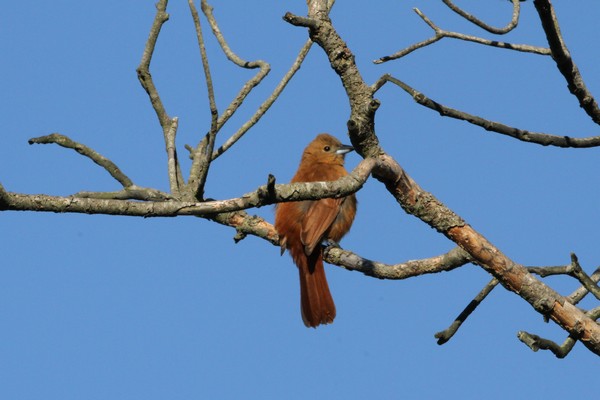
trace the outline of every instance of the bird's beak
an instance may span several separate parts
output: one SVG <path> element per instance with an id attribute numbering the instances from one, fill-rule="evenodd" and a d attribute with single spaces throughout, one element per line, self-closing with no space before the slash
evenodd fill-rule
<path id="1" fill-rule="evenodd" d="M 341 154 L 341 155 L 345 154 L 354 150 L 355 149 L 351 146 L 347 145 L 341 145 L 339 149 L 336 152 L 336 154 Z"/>

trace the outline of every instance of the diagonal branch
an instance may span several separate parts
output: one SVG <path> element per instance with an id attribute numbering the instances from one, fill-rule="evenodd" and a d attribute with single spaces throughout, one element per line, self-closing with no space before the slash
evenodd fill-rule
<path id="1" fill-rule="evenodd" d="M 438 112 L 442 116 L 462 120 L 481 127 L 488 131 L 496 132 L 516 139 L 525 142 L 543 145 L 544 146 L 553 146 L 567 148 L 587 148 L 600 146 L 600 136 L 593 136 L 582 138 L 576 138 L 568 136 L 561 136 L 529 131 L 513 127 L 497 122 L 486 119 L 461 111 L 445 106 L 435 101 L 403 82 L 391 76 L 386 74 L 379 79 L 373 86 L 373 90 L 378 90 L 387 82 L 391 82 L 398 86 L 413 97 L 417 103 Z"/>
<path id="2" fill-rule="evenodd" d="M 90 159 L 95 163 L 103 168 L 116 180 L 125 188 L 133 186 L 133 181 L 128 177 L 110 160 L 88 147 L 72 140 L 66 136 L 56 133 L 50 134 L 50 135 L 29 139 L 28 144 L 57 144 L 62 147 L 69 148 Z"/>
<path id="3" fill-rule="evenodd" d="M 456 318 L 450 326 L 443 331 L 437 332 L 434 336 L 438 341 L 438 345 L 443 345 L 451 339 L 461 326 L 470 315 L 499 283 L 500 282 L 495 278 L 493 278 L 475 297 Z"/>
<path id="4" fill-rule="evenodd" d="M 572 58 L 560 31 L 558 20 L 550 0 L 535 0 L 534 3 L 551 49 L 552 57 L 555 61 L 560 72 L 565 78 L 567 82 L 569 91 L 578 99 L 580 105 L 596 124 L 600 124 L 600 110 L 596 101 L 591 93 L 587 88 L 578 68 Z"/>
<path id="5" fill-rule="evenodd" d="M 171 119 L 168 115 L 156 88 L 153 81 L 150 71 L 150 65 L 157 41 L 159 35 L 163 24 L 169 19 L 169 15 L 166 11 L 168 0 L 160 0 L 156 5 L 157 12 L 151 28 L 141 60 L 137 70 L 138 78 L 142 86 L 147 93 L 157 116 L 162 127 L 165 135 L 169 128 Z"/>

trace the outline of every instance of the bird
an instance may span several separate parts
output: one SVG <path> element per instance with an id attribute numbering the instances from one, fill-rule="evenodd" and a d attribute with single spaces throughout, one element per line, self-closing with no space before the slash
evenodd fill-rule
<path id="1" fill-rule="evenodd" d="M 320 325 L 332 323 L 336 315 L 336 308 L 330 292 L 323 264 L 323 250 L 321 243 L 325 241 L 337 244 L 350 229 L 356 214 L 357 204 L 356 195 L 352 194 L 345 197 L 280 203 L 276 205 L 275 218 L 275 228 L 279 236 L 282 255 L 287 248 L 299 271 L 301 303 L 301 314 L 305 326 L 315 328 Z M 335 137 L 326 133 L 321 133 L 304 149 L 298 169 L 290 183 L 300 182 L 333 181 L 349 174 L 344 167 L 345 154 L 355 149 L 348 145 L 344 145 Z"/>

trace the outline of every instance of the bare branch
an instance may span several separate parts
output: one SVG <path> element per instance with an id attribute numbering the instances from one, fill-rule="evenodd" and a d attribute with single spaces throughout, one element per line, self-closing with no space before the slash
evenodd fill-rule
<path id="1" fill-rule="evenodd" d="M 51 144 L 53 143 L 63 147 L 72 149 L 82 155 L 91 159 L 95 163 L 103 168 L 125 188 L 132 186 L 133 182 L 110 160 L 88 147 L 72 140 L 66 136 L 56 133 L 50 134 L 50 135 L 29 139 L 29 144 Z"/>
<path id="2" fill-rule="evenodd" d="M 525 142 L 543 145 L 544 146 L 553 146 L 567 148 L 587 148 L 600 146 L 600 136 L 594 136 L 583 138 L 576 138 L 568 136 L 561 136 L 529 131 L 508 126 L 504 124 L 486 119 L 461 111 L 447 107 L 429 98 L 424 94 L 418 91 L 401 81 L 388 75 L 385 75 L 373 85 L 374 90 L 378 90 L 387 82 L 391 82 L 395 84 L 411 95 L 417 103 L 438 112 L 442 116 L 462 120 L 481 127 L 488 131 L 496 132 L 519 140 Z"/>
<path id="3" fill-rule="evenodd" d="M 596 124 L 600 124 L 600 110 L 596 101 L 591 93 L 587 88 L 578 68 L 572 58 L 560 31 L 559 24 L 553 6 L 549 0 L 535 0 L 534 3 L 547 38 L 551 51 L 552 57 L 555 61 L 559 70 L 566 80 L 568 84 L 568 89 L 578 100 L 580 105 Z"/>
<path id="4" fill-rule="evenodd" d="M 505 34 L 513 30 L 517 26 L 520 14 L 520 0 L 512 0 L 513 5 L 513 9 L 511 21 L 503 28 L 496 28 L 489 25 L 480 20 L 471 14 L 466 12 L 457 6 L 450 0 L 442 0 L 451 10 L 458 14 L 472 23 L 485 30 L 491 33 L 496 34 Z"/>
<path id="5" fill-rule="evenodd" d="M 493 47 L 537 54 L 542 55 L 550 55 L 550 49 L 523 44 L 516 44 L 486 39 L 470 35 L 463 34 L 458 32 L 447 31 L 440 28 L 417 8 L 413 9 L 423 20 L 428 25 L 433 29 L 435 33 L 433 37 L 403 49 L 389 56 L 385 56 L 373 61 L 374 63 L 378 64 L 403 57 L 420 48 L 425 47 L 440 40 L 445 37 L 468 41 L 488 46 Z"/>
<path id="6" fill-rule="evenodd" d="M 212 154 L 218 129 L 217 123 L 218 119 L 218 112 L 216 104 L 211 74 L 199 17 L 195 6 L 193 0 L 188 0 L 188 2 L 194 23 L 204 71 L 211 117 L 211 122 L 210 129 L 195 151 L 188 181 L 188 187 L 193 198 L 199 199 L 203 199 L 204 195 L 204 188 L 210 166 Z"/>

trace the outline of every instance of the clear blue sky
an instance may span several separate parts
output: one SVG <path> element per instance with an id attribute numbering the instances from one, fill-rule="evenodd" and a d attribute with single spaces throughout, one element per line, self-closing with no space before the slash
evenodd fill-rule
<path id="1" fill-rule="evenodd" d="M 519 297 L 497 288 L 450 342 L 439 347 L 432 335 L 446 327 L 490 278 L 478 266 L 405 281 L 380 281 L 330 266 L 327 272 L 339 313 L 334 325 L 307 330 L 300 320 L 297 272 L 288 256 L 280 257 L 278 248 L 252 236 L 234 245 L 234 230 L 195 218 L 158 219 L 6 212 L 0 214 L 0 397 L 4 399 L 157 399 L 456 398 L 596 398 L 600 360 L 579 344 L 564 361 L 547 352 L 534 353 L 517 340 L 516 333 L 523 329 L 562 342 L 566 334 L 553 324 L 547 324 Z M 57 131 L 88 145 L 116 162 L 138 185 L 168 190 L 165 155 L 161 129 L 135 74 L 154 14 L 153 2 L 113 0 L 94 2 L 64 1 L 4 2 L 0 19 L 2 145 L 0 149 L 0 181 L 8 191 L 68 195 L 82 190 L 107 191 L 120 189 L 107 173 L 72 151 L 54 146 L 29 146 L 27 139 Z M 569 262 L 569 252 L 576 252 L 588 273 L 600 265 L 598 165 L 600 151 L 547 148 L 518 142 L 438 115 L 415 104 L 407 95 L 390 85 L 377 95 L 383 103 L 377 115 L 377 132 L 384 148 L 424 187 L 453 209 L 516 261 L 528 265 L 561 265 Z M 400 60 L 377 66 L 370 61 L 431 36 L 431 31 L 410 9 L 417 5 L 442 27 L 481 35 L 438 4 L 428 1 L 375 2 L 368 6 L 355 0 L 337 3 L 331 17 L 353 51 L 367 83 L 388 72 L 446 105 L 526 129 L 573 136 L 597 135 L 599 130 L 581 111 L 549 57 L 515 53 L 447 40 Z M 242 141 L 213 165 L 206 195 L 215 198 L 236 197 L 266 182 L 269 172 L 285 183 L 294 173 L 303 147 L 318 133 L 327 131 L 344 140 L 349 104 L 321 49 L 314 47 L 301 70 L 272 109 Z M 212 2 L 223 33 L 242 58 L 269 60 L 272 74 L 223 130 L 220 144 L 251 115 L 289 66 L 306 37 L 306 31 L 286 24 L 280 17 L 287 11 L 304 14 L 304 2 L 230 1 Z M 196 144 L 210 122 L 198 51 L 186 1 L 170 1 L 171 19 L 163 28 L 151 70 L 170 115 L 180 117 L 178 147 L 183 159 L 185 143 Z M 449 251 L 454 245 L 402 210 L 377 181 L 369 181 L 358 195 L 360 204 L 356 224 L 341 245 L 367 258 L 390 263 L 428 257 Z M 600 95 L 600 77 L 597 57 L 599 2 L 587 0 L 571 4 L 555 2 L 563 33 L 590 89 Z M 218 50 L 212 37 L 207 36 L 219 110 L 223 109 L 253 71 L 236 71 Z M 545 43 L 531 0 L 524 3 L 520 29 L 503 40 L 541 45 Z M 504 24 L 512 11 L 509 2 L 498 0 L 488 2 L 464 1 L 497 25 Z M 547 282 L 564 295 L 577 288 L 572 281 L 555 278 Z M 273 207 L 252 211 L 272 221 Z M 347 156 L 350 169 L 360 160 L 357 155 Z"/>

